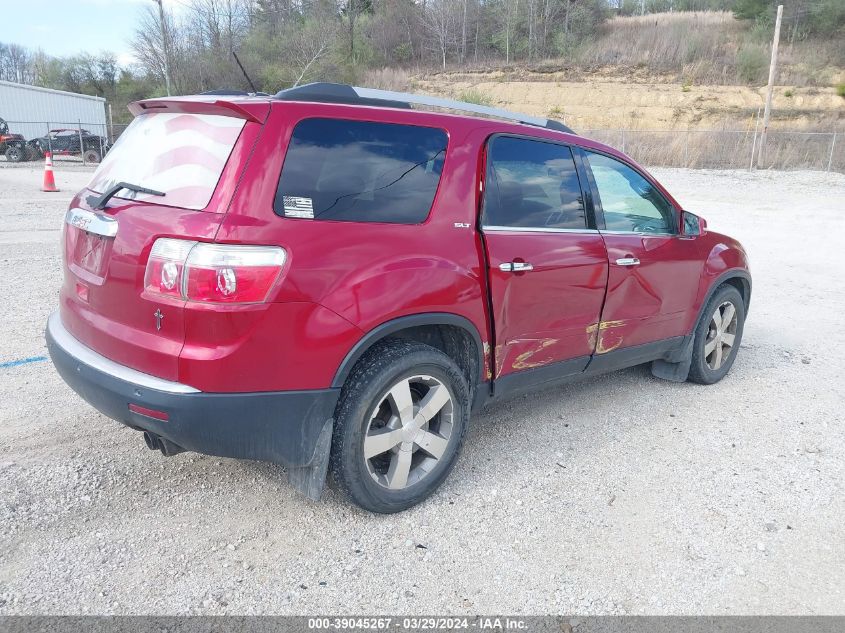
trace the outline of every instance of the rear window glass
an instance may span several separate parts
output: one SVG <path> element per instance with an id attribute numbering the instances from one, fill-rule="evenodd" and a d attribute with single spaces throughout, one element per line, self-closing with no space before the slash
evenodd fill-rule
<path id="1" fill-rule="evenodd" d="M 296 125 L 287 152 L 274 204 L 275 213 L 285 217 L 347 221 L 415 224 L 423 222 L 428 215 L 440 180 L 447 146 L 447 134 L 439 129 L 396 124 L 315 118 L 302 121 Z"/>
<path id="2" fill-rule="evenodd" d="M 206 115 L 160 112 L 137 116 L 116 142 L 94 174 L 88 188 L 101 193 L 122 181 L 166 193 L 164 198 L 122 190 L 117 197 L 147 201 L 190 209 L 202 209 L 206 207 L 216 187 L 226 162 L 245 123 L 243 119 L 217 115 Z"/>

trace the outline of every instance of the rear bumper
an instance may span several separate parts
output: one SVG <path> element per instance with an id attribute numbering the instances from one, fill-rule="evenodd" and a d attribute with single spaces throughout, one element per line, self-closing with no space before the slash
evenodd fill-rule
<path id="1" fill-rule="evenodd" d="M 269 461 L 292 467 L 316 466 L 321 459 L 320 435 L 326 425 L 330 425 L 340 389 L 246 393 L 204 393 L 192 387 L 139 372 L 104 357 L 76 340 L 65 328 L 57 311 L 49 317 L 46 332 L 47 349 L 59 374 L 72 389 L 101 413 L 132 428 L 151 432 L 187 450 L 216 456 Z M 167 414 L 167 421 L 130 411 L 130 404 Z"/>

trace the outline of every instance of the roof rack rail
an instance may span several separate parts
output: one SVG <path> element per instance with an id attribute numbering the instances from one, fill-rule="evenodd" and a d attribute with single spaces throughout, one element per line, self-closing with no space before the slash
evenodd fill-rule
<path id="1" fill-rule="evenodd" d="M 574 133 L 572 129 L 556 120 L 533 116 L 466 102 L 410 93 L 397 92 L 325 82 L 317 82 L 279 91 L 274 98 L 285 101 L 306 101 L 387 107 L 409 109 L 412 104 L 457 110 L 495 117 L 568 133 Z"/>
<path id="2" fill-rule="evenodd" d="M 210 90 L 199 93 L 200 95 L 213 96 L 270 96 L 268 93 L 260 92 L 251 93 L 246 91 L 233 89 L 213 89 L 215 90 Z"/>

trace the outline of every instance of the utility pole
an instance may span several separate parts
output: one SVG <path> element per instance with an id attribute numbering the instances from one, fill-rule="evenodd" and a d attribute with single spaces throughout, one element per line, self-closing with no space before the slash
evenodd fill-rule
<path id="1" fill-rule="evenodd" d="M 162 2 L 162 0 L 152 0 L 158 4 L 160 25 L 164 57 L 164 72 L 167 96 L 171 96 L 170 73 L 170 56 L 168 39 L 166 31 L 165 18 Z"/>
<path id="2" fill-rule="evenodd" d="M 764 160 L 770 116 L 777 62 L 778 49 L 783 9 L 783 5 L 778 5 L 772 48 L 767 90 L 764 113 L 763 124 L 760 140 L 758 159 L 758 166 Z"/>

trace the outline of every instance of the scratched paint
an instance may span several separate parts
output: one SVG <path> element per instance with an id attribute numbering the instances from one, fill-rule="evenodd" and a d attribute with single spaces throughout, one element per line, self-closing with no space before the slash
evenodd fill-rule
<path id="1" fill-rule="evenodd" d="M 551 359 L 545 358 L 534 358 L 541 352 L 548 347 L 557 343 L 559 339 L 546 339 L 538 341 L 538 345 L 533 349 L 524 352 L 518 355 L 512 364 L 512 369 L 517 370 L 528 369 L 543 366 L 549 363 Z"/>
<path id="2" fill-rule="evenodd" d="M 43 356 L 35 356 L 26 358 L 0 363 L 0 368 L 10 368 L 32 363 L 47 361 L 47 357 Z"/>
<path id="3" fill-rule="evenodd" d="M 489 342 L 483 342 L 483 348 L 484 374 L 487 380 L 492 380 L 491 354 L 491 348 Z"/>
<path id="4" fill-rule="evenodd" d="M 592 324 L 586 328 L 586 332 L 588 339 L 588 344 L 595 349 L 595 353 L 600 354 L 604 354 L 612 351 L 618 348 L 623 342 L 623 337 L 617 329 L 625 326 L 625 320 L 617 320 L 613 321 L 602 321 Z"/>
<path id="5" fill-rule="evenodd" d="M 495 347 L 495 376 L 497 377 L 501 376 L 504 365 L 504 353 L 505 347 L 501 344 L 497 344 Z"/>

